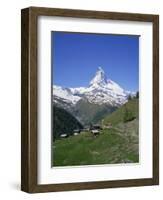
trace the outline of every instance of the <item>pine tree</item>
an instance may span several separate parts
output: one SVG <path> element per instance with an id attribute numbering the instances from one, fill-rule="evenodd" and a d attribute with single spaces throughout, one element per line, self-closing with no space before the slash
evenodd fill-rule
<path id="1" fill-rule="evenodd" d="M 137 90 L 136 97 L 138 100 L 139 98 L 139 92 Z"/>
<path id="2" fill-rule="evenodd" d="M 128 100 L 132 100 L 132 98 L 130 94 L 128 97 Z"/>

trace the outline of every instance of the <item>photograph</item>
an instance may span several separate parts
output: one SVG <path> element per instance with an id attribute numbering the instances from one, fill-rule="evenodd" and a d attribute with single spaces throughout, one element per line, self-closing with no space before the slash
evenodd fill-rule
<path id="1" fill-rule="evenodd" d="M 139 163 L 139 35 L 123 35 L 103 34 L 87 33 L 55 32 L 52 33 L 52 135 L 53 140 L 52 147 L 52 166 L 73 166 L 90 165 L 113 164 Z"/>

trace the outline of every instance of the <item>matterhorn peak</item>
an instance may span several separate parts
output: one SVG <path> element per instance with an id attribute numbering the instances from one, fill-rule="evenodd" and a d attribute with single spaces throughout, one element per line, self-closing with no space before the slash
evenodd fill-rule
<path id="1" fill-rule="evenodd" d="M 98 70 L 97 70 L 95 75 L 93 79 L 91 80 L 90 85 L 102 85 L 107 84 L 107 78 L 103 69 L 101 68 L 103 67 L 98 67 Z"/>
<path id="2" fill-rule="evenodd" d="M 98 71 L 102 72 L 103 73 L 104 73 L 104 69 L 103 71 L 102 67 L 99 66 L 98 69 Z"/>
<path id="3" fill-rule="evenodd" d="M 95 74 L 88 87 L 68 88 L 64 88 L 57 86 L 53 86 L 53 94 L 55 98 L 54 99 L 59 105 L 62 104 L 67 108 L 66 106 L 73 105 L 75 105 L 78 101 L 83 100 L 83 101 L 87 100 L 90 103 L 99 104 L 97 105 L 107 104 L 115 106 L 118 106 L 124 104 L 127 100 L 128 95 L 132 93 L 127 91 L 126 91 L 117 83 L 112 80 L 107 78 L 104 71 L 102 67 L 98 67 Z"/>

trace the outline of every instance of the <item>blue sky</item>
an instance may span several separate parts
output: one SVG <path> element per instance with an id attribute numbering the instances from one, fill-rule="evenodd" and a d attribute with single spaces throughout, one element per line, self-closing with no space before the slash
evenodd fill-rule
<path id="1" fill-rule="evenodd" d="M 56 32 L 52 32 L 52 56 L 53 78 L 53 84 L 65 87 L 73 87 L 88 86 L 90 81 L 94 76 L 99 66 L 103 68 L 108 78 L 109 78 L 116 82 L 126 90 L 137 91 L 139 87 L 138 85 L 139 65 L 139 36 L 115 35 L 76 33 Z"/>

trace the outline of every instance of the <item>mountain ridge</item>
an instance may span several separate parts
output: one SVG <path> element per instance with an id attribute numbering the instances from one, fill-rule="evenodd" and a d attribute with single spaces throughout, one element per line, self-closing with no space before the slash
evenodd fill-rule
<path id="1" fill-rule="evenodd" d="M 108 79 L 102 67 L 99 67 L 95 75 L 91 81 L 90 82 L 88 87 L 66 88 L 60 86 L 54 85 L 53 86 L 53 100 L 56 104 L 59 98 L 60 98 L 64 101 L 70 104 L 74 105 L 79 101 L 82 99 L 85 99 L 92 103 L 100 105 L 103 104 L 108 104 L 112 106 L 120 106 L 126 103 L 127 99 L 129 95 L 135 95 L 129 91 L 125 91 L 119 84 L 115 82 L 110 79 Z"/>

